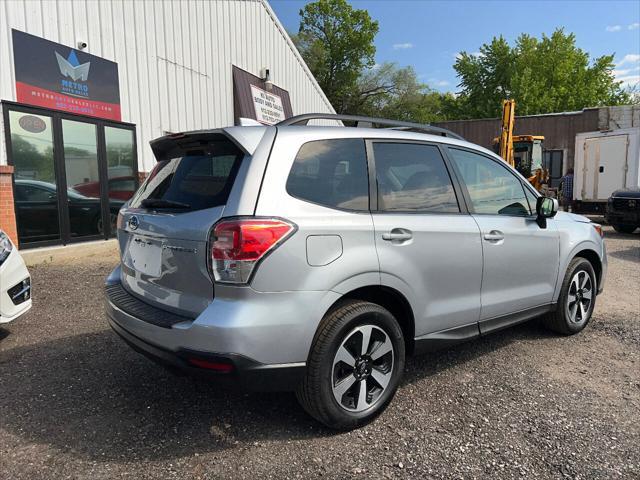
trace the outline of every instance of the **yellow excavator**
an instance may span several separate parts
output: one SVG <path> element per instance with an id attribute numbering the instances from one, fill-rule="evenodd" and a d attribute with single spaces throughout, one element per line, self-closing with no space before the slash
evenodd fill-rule
<path id="1" fill-rule="evenodd" d="M 545 190 L 549 182 L 549 173 L 543 164 L 543 152 L 544 136 L 534 135 L 513 135 L 515 120 L 515 101 L 511 99 L 503 100 L 503 110 L 501 126 L 501 135 L 493 139 L 494 150 L 510 165 L 520 172 L 539 191 Z"/>

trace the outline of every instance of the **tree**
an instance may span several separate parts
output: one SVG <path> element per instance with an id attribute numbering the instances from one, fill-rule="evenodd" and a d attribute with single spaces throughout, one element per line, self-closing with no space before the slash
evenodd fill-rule
<path id="1" fill-rule="evenodd" d="M 352 95 L 362 71 L 374 65 L 375 48 L 373 41 L 378 31 L 378 23 L 372 20 L 367 11 L 354 9 L 344 0 L 319 0 L 305 6 L 300 12 L 301 20 L 299 31 L 294 40 L 303 57 L 326 95 L 338 113 L 344 113 L 348 107 L 349 97 Z"/>
<path id="2" fill-rule="evenodd" d="M 576 110 L 591 107 L 629 103 L 632 96 L 622 88 L 622 82 L 615 82 L 613 55 L 605 55 L 590 61 L 589 54 L 576 46 L 574 34 L 566 34 L 563 29 L 558 29 L 549 37 L 544 34 L 540 40 L 526 34 L 520 35 L 512 48 L 502 36 L 480 47 L 478 54 L 461 53 L 454 66 L 460 80 L 461 91 L 458 100 L 458 113 L 461 118 L 499 117 L 503 98 L 516 99 L 518 115 L 527 115 Z"/>
<path id="3" fill-rule="evenodd" d="M 346 110 L 350 113 L 414 122 L 425 123 L 447 119 L 448 103 L 455 98 L 450 94 L 442 94 L 431 89 L 425 84 L 419 82 L 413 67 L 398 68 L 395 63 L 385 63 L 376 68 L 364 72 L 358 81 L 355 89 L 349 97 Z"/>
<path id="4" fill-rule="evenodd" d="M 441 94 L 432 90 L 426 85 L 419 82 L 412 67 L 399 68 L 395 63 L 374 64 L 375 47 L 373 42 L 378 30 L 378 23 L 372 20 L 366 10 L 355 10 L 344 0 L 319 0 L 300 10 L 301 20 L 298 34 L 291 37 L 323 90 L 338 113 L 358 114 L 418 122 L 426 122 L 449 119 L 457 104 L 453 94 Z"/>

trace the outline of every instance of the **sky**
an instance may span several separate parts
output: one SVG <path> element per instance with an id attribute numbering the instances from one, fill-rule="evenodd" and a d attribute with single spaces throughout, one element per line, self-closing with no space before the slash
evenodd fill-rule
<path id="1" fill-rule="evenodd" d="M 540 38 L 543 33 L 549 35 L 558 27 L 564 27 L 565 31 L 575 33 L 577 46 L 596 58 L 605 54 L 614 54 L 616 78 L 626 85 L 636 85 L 640 90 L 640 0 L 614 1 L 583 0 L 561 1 L 546 0 L 534 1 L 479 1 L 392 0 L 351 0 L 352 7 L 368 10 L 371 17 L 379 22 L 379 32 L 375 39 L 377 63 L 395 62 L 400 66 L 413 66 L 420 80 L 436 90 L 456 92 L 458 82 L 453 66 L 458 52 L 477 53 L 481 44 L 490 42 L 494 36 L 503 35 L 511 44 L 522 32 Z M 297 32 L 299 24 L 299 11 L 309 1 L 305 0 L 268 0 L 287 31 Z"/>

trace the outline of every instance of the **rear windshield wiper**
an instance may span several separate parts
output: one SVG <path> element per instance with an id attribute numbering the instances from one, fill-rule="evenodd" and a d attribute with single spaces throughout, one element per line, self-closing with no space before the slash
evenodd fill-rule
<path id="1" fill-rule="evenodd" d="M 151 198 L 148 198 L 141 201 L 141 206 L 145 208 L 157 208 L 164 209 L 162 208 L 171 209 L 190 209 L 192 206 L 186 203 L 168 200 Z"/>

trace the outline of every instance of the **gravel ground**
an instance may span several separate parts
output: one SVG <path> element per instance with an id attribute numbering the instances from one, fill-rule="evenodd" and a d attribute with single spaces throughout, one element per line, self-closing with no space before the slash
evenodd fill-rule
<path id="1" fill-rule="evenodd" d="M 607 228 L 609 271 L 605 293 L 599 297 L 593 322 L 581 335 L 563 339 L 548 333 L 534 321 L 449 350 L 409 360 L 404 380 L 392 404 L 376 422 L 355 432 L 337 434 L 320 426 L 302 411 L 292 394 L 248 394 L 220 390 L 216 385 L 172 375 L 130 350 L 107 326 L 102 307 L 102 281 L 118 259 L 106 258 L 32 268 L 35 298 L 32 312 L 0 331 L 0 479 L 69 478 L 439 478 L 640 478 L 640 235 L 619 235 Z"/>

